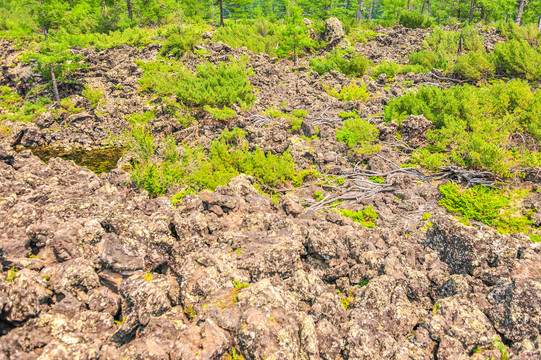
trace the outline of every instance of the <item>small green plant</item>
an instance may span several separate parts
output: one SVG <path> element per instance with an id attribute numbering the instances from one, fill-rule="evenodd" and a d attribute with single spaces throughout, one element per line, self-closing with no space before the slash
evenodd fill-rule
<path id="1" fill-rule="evenodd" d="M 434 303 L 432 311 L 434 315 L 436 315 L 438 311 L 441 307 L 441 305 L 440 304 L 436 302 L 437 303 Z"/>
<path id="2" fill-rule="evenodd" d="M 223 359 L 226 360 L 245 360 L 244 356 L 241 354 L 236 352 L 238 351 L 234 348 L 232 348 L 224 357 Z"/>
<path id="3" fill-rule="evenodd" d="M 167 38 L 161 49 L 162 55 L 171 55 L 179 59 L 186 51 L 193 51 L 195 46 L 201 41 L 201 36 L 206 29 L 202 26 L 192 25 L 183 25 L 174 30 L 179 31 L 167 34 Z"/>
<path id="4" fill-rule="evenodd" d="M 500 339 L 496 339 L 493 341 L 492 348 L 495 349 L 496 349 L 500 351 L 501 355 L 501 360 L 507 360 L 509 359 L 509 355 L 508 351 L 506 347 L 501 341 Z"/>
<path id="5" fill-rule="evenodd" d="M 155 114 L 154 110 L 150 111 L 146 111 L 142 113 L 132 113 L 131 115 L 127 116 L 126 115 L 126 119 L 129 123 L 134 124 L 147 124 L 149 120 L 155 118 Z"/>
<path id="6" fill-rule="evenodd" d="M 323 86 L 327 93 L 332 96 L 343 101 L 359 100 L 363 101 L 369 99 L 370 97 L 369 93 L 365 85 L 358 86 L 354 81 L 347 86 L 343 86 L 340 91 L 325 84 Z"/>
<path id="7" fill-rule="evenodd" d="M 203 109 L 208 112 L 213 118 L 218 120 L 222 120 L 222 121 L 234 118 L 237 114 L 237 112 L 236 111 L 225 106 L 222 109 L 218 108 L 214 108 L 207 105 Z"/>
<path id="8" fill-rule="evenodd" d="M 237 280 L 238 279 L 233 279 L 233 285 L 235 289 L 239 290 L 243 288 L 248 288 L 250 285 L 241 281 Z"/>
<path id="9" fill-rule="evenodd" d="M 14 267 L 12 267 L 8 272 L 8 277 L 7 275 L 6 281 L 9 282 L 13 281 L 17 275 L 17 271 L 19 271 Z"/>
<path id="10" fill-rule="evenodd" d="M 89 100 L 91 104 L 91 108 L 94 109 L 97 107 L 100 101 L 104 96 L 102 88 L 93 89 L 87 84 L 86 83 L 83 92 L 82 90 L 82 95 Z"/>
<path id="11" fill-rule="evenodd" d="M 368 177 L 368 181 L 369 180 L 375 183 L 385 183 L 385 179 L 384 181 L 383 177 L 377 176 L 370 176 L 372 177 Z"/>
<path id="12" fill-rule="evenodd" d="M 118 325 L 121 325 L 125 323 L 126 322 L 126 318 L 125 316 L 120 320 L 114 320 L 114 323 Z"/>
<path id="13" fill-rule="evenodd" d="M 360 223 L 362 226 L 370 228 L 375 227 L 375 223 L 374 222 L 379 216 L 374 210 L 371 206 L 367 206 L 364 210 L 357 211 L 353 211 L 346 209 L 340 209 L 340 213 L 344 216 L 350 218 L 356 222 Z"/>
<path id="14" fill-rule="evenodd" d="M 529 237 L 532 242 L 541 242 L 541 235 L 533 233 L 528 235 L 530 236 Z"/>
<path id="15" fill-rule="evenodd" d="M 42 276 L 44 277 L 44 279 L 48 281 L 49 279 L 50 281 L 51 276 L 46 274 Z"/>
<path id="16" fill-rule="evenodd" d="M 532 221 L 522 214 L 516 202 L 528 195 L 528 190 L 509 190 L 505 192 L 501 190 L 480 186 L 472 187 L 464 190 L 450 182 L 438 188 L 444 197 L 439 204 L 444 207 L 450 212 L 461 216 L 460 221 L 467 225 L 469 224 L 469 220 L 473 219 L 495 227 L 502 233 L 521 233 L 529 231 Z"/>
<path id="17" fill-rule="evenodd" d="M 196 314 L 192 306 L 185 306 L 183 312 L 184 310 L 184 315 L 185 313 L 187 317 L 188 316 L 189 319 L 193 319 L 196 315 Z"/>
<path id="18" fill-rule="evenodd" d="M 363 280 L 357 285 L 362 288 L 362 287 L 366 286 L 369 282 L 369 280 L 367 279 Z"/>
<path id="19" fill-rule="evenodd" d="M 426 221 L 433 215 L 427 212 L 426 211 L 422 217 L 422 220 L 425 221 Z"/>
<path id="20" fill-rule="evenodd" d="M 143 277 L 145 281 L 150 283 L 153 279 L 153 277 L 152 273 L 149 272 L 149 273 L 144 274 Z"/>
<path id="21" fill-rule="evenodd" d="M 363 119 L 358 117 L 354 117 L 344 121 L 344 125 L 340 128 L 336 130 L 336 137 L 337 141 L 341 141 L 347 144 L 350 149 L 354 149 L 360 153 L 368 155 L 379 152 L 380 148 L 379 144 L 372 144 L 378 139 L 379 131 L 374 125 Z"/>

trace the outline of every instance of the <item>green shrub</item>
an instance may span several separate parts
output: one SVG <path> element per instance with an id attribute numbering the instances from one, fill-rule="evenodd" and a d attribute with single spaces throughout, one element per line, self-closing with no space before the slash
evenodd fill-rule
<path id="1" fill-rule="evenodd" d="M 139 186 L 147 190 L 152 197 L 165 194 L 170 187 L 174 185 L 185 188 L 184 193 L 195 192 L 205 189 L 214 190 L 216 186 L 226 185 L 229 180 L 241 173 L 254 176 L 260 183 L 270 188 L 291 183 L 298 186 L 309 173 L 296 171 L 294 162 L 288 150 L 281 155 L 265 154 L 257 147 L 252 153 L 248 148 L 248 143 L 245 139 L 246 133 L 239 129 L 224 132 L 212 142 L 208 152 L 200 147 L 193 148 L 185 145 L 177 146 L 174 138 L 170 137 L 166 140 L 163 152 L 163 159 L 159 160 L 155 158 L 156 149 L 153 137 L 144 127 L 137 126 L 127 135 L 129 148 L 136 154 L 132 175 L 133 181 Z"/>
<path id="2" fill-rule="evenodd" d="M 161 49 L 161 53 L 165 55 L 168 54 L 175 56 L 176 58 L 180 58 L 187 51 L 193 51 L 194 47 L 201 41 L 201 37 L 206 28 L 201 26 L 191 25 L 186 26 L 181 26 L 178 33 L 171 33 L 163 44 Z"/>
<path id="3" fill-rule="evenodd" d="M 399 64 L 392 62 L 388 62 L 384 60 L 382 62 L 372 69 L 372 76 L 377 77 L 381 74 L 385 73 L 386 74 L 388 78 L 394 78 L 396 75 L 400 73 L 401 67 Z"/>
<path id="4" fill-rule="evenodd" d="M 435 67 L 436 62 L 438 61 L 438 57 L 436 53 L 432 51 L 428 50 L 423 50 L 408 54 L 408 57 L 411 65 L 417 65 L 427 69 L 431 69 Z"/>
<path id="5" fill-rule="evenodd" d="M 400 14 L 399 23 L 405 27 L 414 29 L 417 28 L 426 28 L 430 26 L 430 21 L 418 12 L 412 11 L 404 11 Z"/>
<path id="6" fill-rule="evenodd" d="M 354 81 L 347 86 L 343 86 L 340 91 L 334 88 L 330 88 L 327 84 L 322 84 L 327 93 L 332 96 L 343 101 L 359 100 L 363 101 L 369 99 L 370 95 L 365 85 L 358 86 Z"/>
<path id="7" fill-rule="evenodd" d="M 439 204 L 444 207 L 450 212 L 461 216 L 460 220 L 468 226 L 470 218 L 476 220 L 497 228 L 502 233 L 511 233 L 528 232 L 533 221 L 530 220 L 520 212 L 520 206 L 516 203 L 528 194 L 528 190 L 504 191 L 481 186 L 477 186 L 467 189 L 462 189 L 450 182 L 438 188 L 444 197 Z"/>
<path id="8" fill-rule="evenodd" d="M 336 130 L 336 136 L 337 140 L 346 143 L 350 149 L 354 149 L 360 153 L 367 154 L 373 154 L 379 152 L 381 146 L 372 144 L 378 139 L 379 131 L 374 125 L 363 119 L 356 116 L 345 121 L 344 120 L 344 125 L 340 128 Z"/>
<path id="9" fill-rule="evenodd" d="M 464 56 L 460 56 L 454 66 L 454 72 L 466 79 L 479 80 L 483 78 L 488 78 L 494 74 L 495 68 L 494 62 L 491 55 L 482 50 L 483 51 L 473 51 Z"/>
<path id="10" fill-rule="evenodd" d="M 0 107 L 1 107 L 6 110 L 10 110 L 16 108 L 18 103 L 22 100 L 21 99 L 20 97 L 17 93 L 12 91 L 8 86 L 3 86 L 1 87 L 0 88 Z"/>
<path id="11" fill-rule="evenodd" d="M 494 51 L 495 62 L 497 66 L 509 74 L 514 75 L 522 75 L 531 80 L 541 80 L 541 52 L 531 47 L 527 41 L 523 40 L 512 40 L 508 43 L 500 43 L 496 44 Z"/>
<path id="12" fill-rule="evenodd" d="M 303 118 L 308 115 L 307 111 L 303 109 L 294 110 L 290 113 L 283 112 L 272 108 L 269 108 L 263 112 L 263 115 L 267 115 L 273 118 L 283 118 L 288 122 L 291 127 L 292 132 L 297 130 L 301 128 Z"/>
<path id="13" fill-rule="evenodd" d="M 515 40 L 519 41 L 524 40 L 528 42 L 532 48 L 538 49 L 541 45 L 541 33 L 536 25 L 537 24 L 532 23 L 521 26 L 517 26 L 514 22 L 500 22 L 497 27 L 501 33 L 508 41 Z"/>
<path id="14" fill-rule="evenodd" d="M 46 105 L 50 104 L 52 101 L 47 98 L 39 97 L 35 102 L 26 101 L 20 106 L 15 106 L 9 107 L 10 101 L 14 100 L 13 94 L 11 95 L 6 95 L 8 100 L 7 101 L 8 107 L 3 107 L 9 111 L 1 115 L 0 114 L 0 119 L 7 119 L 13 121 L 26 122 L 30 122 L 34 121 L 37 117 L 47 111 Z"/>
<path id="15" fill-rule="evenodd" d="M 207 105 L 203 109 L 208 112 L 214 119 L 221 120 L 227 120 L 233 118 L 237 115 L 236 111 L 225 106 L 222 109 L 218 108 L 214 108 Z"/>
<path id="16" fill-rule="evenodd" d="M 237 21 L 229 23 L 224 27 L 220 27 L 212 41 L 221 41 L 235 48 L 245 47 L 249 50 L 255 53 L 265 53 L 273 57 L 280 56 L 284 57 L 284 54 L 279 53 L 278 49 L 282 41 L 285 25 L 268 21 L 267 19 L 261 18 L 262 19 L 252 20 Z"/>
<path id="17" fill-rule="evenodd" d="M 364 210 L 358 211 L 353 211 L 346 209 L 340 209 L 340 213 L 344 216 L 350 218 L 356 222 L 360 223 L 362 226 L 370 228 L 376 227 L 374 222 L 379 216 L 374 210 L 371 206 L 367 206 Z"/>
<path id="18" fill-rule="evenodd" d="M 423 115 L 432 122 L 435 128 L 427 133 L 429 144 L 428 150 L 436 155 L 430 160 L 435 167 L 449 161 L 460 166 L 487 169 L 504 176 L 510 176 L 513 168 L 519 166 L 538 166 L 540 158 L 537 152 L 530 151 L 520 145 L 509 149 L 512 134 L 528 132 L 539 141 L 541 140 L 541 98 L 531 90 L 527 82 L 518 80 L 506 82 L 502 81 L 479 87 L 466 85 L 443 89 L 436 87 L 422 87 L 416 92 L 410 92 L 399 98 L 393 98 L 384 109 L 386 121 L 395 120 L 400 122 L 409 115 Z M 426 153 L 420 153 L 418 159 L 427 162 Z"/>
<path id="19" fill-rule="evenodd" d="M 149 120 L 150 120 L 156 117 L 155 114 L 154 110 L 150 111 L 146 111 L 142 113 L 132 113 L 131 115 L 127 116 L 126 115 L 126 120 L 133 125 L 134 124 L 147 124 Z"/>
<path id="20" fill-rule="evenodd" d="M 331 71 L 334 70 L 338 71 L 347 76 L 356 77 L 360 77 L 365 74 L 369 64 L 369 62 L 366 58 L 359 54 L 354 53 L 349 55 L 346 52 L 335 49 L 324 57 L 315 57 L 309 60 L 310 67 L 319 74 L 322 75 Z"/>
<path id="21" fill-rule="evenodd" d="M 82 92 L 82 96 L 88 99 L 91 103 L 91 108 L 94 109 L 96 108 L 101 100 L 104 96 L 102 88 L 93 89 L 87 84 L 85 84 L 84 89 Z"/>
<path id="22" fill-rule="evenodd" d="M 154 92 L 164 95 L 176 95 L 181 101 L 187 105 L 205 106 L 230 105 L 237 103 L 244 108 L 251 106 L 255 101 L 256 97 L 253 92 L 253 88 L 248 79 L 254 74 L 252 69 L 247 67 L 247 58 L 240 61 L 232 61 L 228 63 L 221 62 L 216 66 L 210 63 L 201 64 L 196 66 L 196 70 L 194 74 L 180 63 L 165 64 L 159 61 L 146 63 L 136 62 L 145 71 L 140 81 L 143 90 Z"/>

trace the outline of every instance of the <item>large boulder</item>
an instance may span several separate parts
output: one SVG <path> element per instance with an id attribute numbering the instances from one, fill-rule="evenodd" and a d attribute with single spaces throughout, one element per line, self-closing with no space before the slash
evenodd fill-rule
<path id="1" fill-rule="evenodd" d="M 328 43 L 329 47 L 334 47 L 338 45 L 341 41 L 345 39 L 345 34 L 342 23 L 336 17 L 332 17 L 327 19 L 325 29 L 324 40 Z"/>

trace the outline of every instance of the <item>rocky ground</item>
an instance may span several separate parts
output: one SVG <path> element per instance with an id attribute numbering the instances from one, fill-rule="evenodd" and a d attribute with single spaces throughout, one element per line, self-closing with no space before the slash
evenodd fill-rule
<path id="1" fill-rule="evenodd" d="M 298 66 L 213 42 L 201 45 L 210 53 L 205 60 L 215 62 L 248 54 L 256 75 L 251 80 L 259 92 L 255 108 L 227 124 L 214 122 L 201 111 L 198 127 L 187 131 L 137 90 L 141 72 L 132 59 L 154 60 L 160 44 L 137 50 L 127 46 L 99 52 L 91 49 L 80 50 L 88 59 L 89 71 L 80 74 L 81 82 L 104 88 L 105 101 L 94 110 L 80 94 L 82 86 L 74 85 L 60 89 L 84 112 L 56 119 L 51 112 L 41 115 L 35 123 L 3 123 L 9 129 L 0 142 L 0 359 L 242 359 L 449 359 L 539 359 L 541 355 L 541 245 L 520 234 L 504 235 L 483 224 L 463 225 L 439 206 L 438 184 L 417 169 L 400 168 L 410 157 L 407 148 L 419 146 L 428 125 L 422 117 L 411 117 L 401 126 L 402 142 L 396 142 L 397 127 L 376 117 L 391 97 L 403 94 L 408 88 L 428 83 L 449 86 L 455 83 L 438 72 L 398 76 L 391 84 L 384 78 L 364 78 L 372 97 L 367 103 L 345 103 L 326 94 L 321 83 L 337 87 L 352 81 L 337 72 L 320 77 L 302 64 Z M 124 116 L 155 107 L 157 119 L 151 121 L 154 134 L 173 135 L 181 142 L 196 132 L 199 143 L 206 145 L 226 126 L 246 129 L 251 145 L 279 154 L 289 148 L 299 168 L 313 167 L 346 178 L 345 186 L 367 188 L 372 196 L 348 200 L 353 209 L 371 205 L 379 215 L 374 228 L 367 228 L 335 212 L 325 212 L 315 199 L 318 194 L 337 196 L 333 185 L 311 182 L 281 198 L 277 204 L 256 190 L 253 177 L 239 175 L 226 186 L 187 197 L 175 208 L 166 196 L 153 199 L 130 183 L 130 175 L 120 168 L 100 175 L 58 157 L 46 164 L 27 150 L 16 152 L 14 146 L 50 145 L 99 147 L 128 127 Z M 349 153 L 345 145 L 336 141 L 337 113 L 357 109 L 380 128 L 381 153 L 368 157 Z M 362 48 L 375 60 L 398 60 L 419 47 L 425 30 L 387 29 Z M 11 43 L 0 43 L 3 62 L 1 83 L 23 94 L 40 81 L 30 64 L 18 63 Z M 272 106 L 288 111 L 303 108 L 309 113 L 300 131 L 292 133 L 279 118 L 264 124 L 255 115 Z M 537 209 L 541 204 L 541 194 L 534 191 L 524 202 L 524 208 Z M 366 181 L 367 173 L 385 176 L 385 185 Z M 521 187 L 541 189 L 535 176 Z M 320 137 L 308 142 L 302 135 L 309 137 L 317 124 Z M 184 60 L 189 67 L 202 59 L 190 56 Z M 406 46 L 396 49 L 394 41 L 403 42 Z"/>

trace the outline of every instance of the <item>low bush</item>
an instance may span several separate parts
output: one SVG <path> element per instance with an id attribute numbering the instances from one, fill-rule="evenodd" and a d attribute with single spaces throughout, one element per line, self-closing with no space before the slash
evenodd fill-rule
<path id="1" fill-rule="evenodd" d="M 301 127 L 303 118 L 308 115 L 307 111 L 303 109 L 294 110 L 290 113 L 285 112 L 271 108 L 264 111 L 262 115 L 267 115 L 273 118 L 283 118 L 288 122 L 291 127 L 292 132 L 300 129 Z"/>
<path id="2" fill-rule="evenodd" d="M 169 64 L 160 61 L 147 63 L 136 62 L 145 71 L 140 81 L 143 90 L 164 95 L 175 95 L 186 105 L 204 106 L 206 105 L 215 106 L 219 105 L 226 106 L 236 103 L 245 108 L 250 107 L 255 101 L 256 97 L 253 92 L 253 88 L 248 79 L 254 74 L 252 69 L 247 67 L 247 58 L 240 61 L 221 62 L 216 66 L 210 63 L 201 64 L 196 66 L 196 73 L 192 72 L 180 63 L 176 62 Z"/>
<path id="3" fill-rule="evenodd" d="M 429 27 L 431 23 L 430 23 L 429 19 L 424 17 L 421 13 L 414 11 L 403 11 L 400 15 L 399 19 L 399 23 L 405 27 L 414 29 L 417 28 L 425 28 Z"/>
<path id="4" fill-rule="evenodd" d="M 283 34 L 285 30 L 285 25 L 277 22 L 271 22 L 265 19 L 259 19 L 255 20 L 250 20 L 231 22 L 224 27 L 220 27 L 212 41 L 221 41 L 235 48 L 245 47 L 250 51 L 257 53 L 265 53 L 273 57 L 279 56 L 278 48 L 282 40 Z"/>
<path id="5" fill-rule="evenodd" d="M 379 216 L 374 210 L 371 206 L 367 206 L 364 210 L 357 211 L 353 211 L 346 209 L 340 209 L 340 213 L 344 216 L 350 218 L 356 222 L 360 223 L 362 226 L 370 228 L 376 227 L 374 222 Z"/>
<path id="6" fill-rule="evenodd" d="M 484 50 L 479 51 L 473 51 L 463 56 L 459 56 L 454 66 L 454 72 L 460 76 L 466 79 L 479 80 L 483 78 L 488 78 L 494 74 L 495 70 L 494 62 L 492 56 Z"/>
<path id="7" fill-rule="evenodd" d="M 466 189 L 462 189 L 450 182 L 438 188 L 444 197 L 439 204 L 444 207 L 450 212 L 461 216 L 459 220 L 469 226 L 469 220 L 473 219 L 497 228 L 502 233 L 517 233 L 528 232 L 533 222 L 521 213 L 520 208 L 517 202 L 528 194 L 527 190 L 504 191 L 481 186 L 477 186 Z"/>
<path id="8" fill-rule="evenodd" d="M 343 86 L 340 91 L 325 84 L 323 86 L 327 93 L 332 96 L 343 101 L 360 100 L 362 101 L 370 98 L 369 92 L 364 84 L 362 84 L 359 86 L 353 81 L 347 86 Z"/>
<path id="9" fill-rule="evenodd" d="M 466 85 L 443 89 L 436 87 L 422 87 L 416 92 L 410 92 L 401 97 L 392 99 L 384 110 L 386 121 L 395 120 L 400 122 L 409 115 L 423 115 L 434 124 L 434 129 L 427 132 L 429 148 L 417 150 L 419 160 L 427 161 L 427 150 L 433 155 L 430 160 L 433 166 L 445 163 L 449 161 L 460 166 L 487 169 L 504 176 L 510 176 L 512 168 L 520 166 L 538 166 L 540 157 L 538 151 L 530 151 L 519 143 L 513 148 L 509 146 L 513 135 L 517 133 L 527 133 L 538 141 L 541 141 L 541 97 L 531 90 L 527 82 L 519 80 L 506 82 L 502 81 L 479 87 Z"/>
<path id="10" fill-rule="evenodd" d="M 499 43 L 495 45 L 494 54 L 495 62 L 497 66 L 509 74 L 514 75 L 520 75 L 529 80 L 541 80 L 541 52 L 531 47 L 529 43 L 525 40 L 512 40 L 508 43 Z"/>
<path id="11" fill-rule="evenodd" d="M 85 84 L 84 89 L 82 92 L 82 96 L 86 98 L 90 101 L 92 110 L 93 109 L 95 109 L 103 98 L 104 97 L 103 90 L 102 88 L 93 89 L 87 84 Z"/>
<path id="12" fill-rule="evenodd" d="M 233 118 L 237 115 L 236 111 L 225 106 L 222 108 L 214 108 L 207 105 L 203 109 L 208 112 L 214 119 L 221 120 L 227 120 Z"/>
<path id="13" fill-rule="evenodd" d="M 168 35 L 162 46 L 161 51 L 162 55 L 172 55 L 177 58 L 183 56 L 186 51 L 193 51 L 194 47 L 201 41 L 202 34 L 206 29 L 206 27 L 194 25 L 189 25 L 185 26 L 178 27 L 178 32 L 168 34 Z"/>
<path id="14" fill-rule="evenodd" d="M 245 139 L 246 133 L 239 129 L 224 132 L 212 142 L 208 152 L 200 147 L 193 148 L 185 145 L 177 146 L 174 138 L 170 137 L 166 140 L 163 152 L 163 159 L 159 160 L 155 157 L 157 150 L 152 134 L 141 126 L 135 126 L 127 136 L 129 147 L 136 154 L 132 176 L 135 183 L 139 186 L 147 190 L 152 197 L 165 194 L 170 186 L 185 187 L 184 194 L 205 189 L 214 190 L 216 186 L 226 185 L 229 180 L 241 173 L 254 176 L 262 185 L 272 188 L 290 183 L 298 186 L 309 173 L 295 170 L 295 165 L 288 151 L 280 155 L 266 154 L 257 147 L 253 152 L 249 150 L 248 143 Z"/>
<path id="15" fill-rule="evenodd" d="M 369 62 L 366 58 L 359 54 L 348 54 L 344 51 L 340 51 L 335 49 L 324 57 L 317 57 L 310 59 L 310 67 L 320 75 L 330 72 L 332 70 L 338 71 L 347 76 L 356 77 L 360 77 L 365 74 L 369 64 Z"/>
<path id="16" fill-rule="evenodd" d="M 337 140 L 346 143 L 349 148 L 366 155 L 373 154 L 379 152 L 380 146 L 374 143 L 378 139 L 379 131 L 374 125 L 363 119 L 356 116 L 344 121 L 344 125 L 340 128 L 336 130 L 336 136 Z"/>

